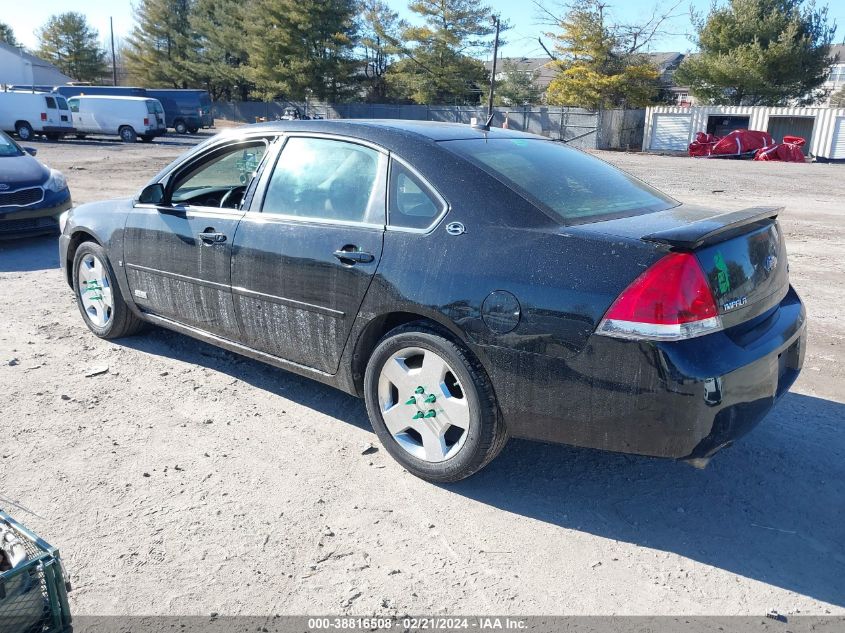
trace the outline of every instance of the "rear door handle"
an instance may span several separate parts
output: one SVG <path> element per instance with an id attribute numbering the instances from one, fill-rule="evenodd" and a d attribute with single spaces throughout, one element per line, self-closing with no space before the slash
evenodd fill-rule
<path id="1" fill-rule="evenodd" d="M 373 261 L 374 257 L 371 253 L 351 250 L 336 250 L 333 255 L 344 263 L 368 263 Z"/>
<path id="2" fill-rule="evenodd" d="M 213 244 L 224 243 L 228 237 L 223 233 L 214 231 L 214 229 L 206 229 L 205 231 L 198 234 L 199 238 L 206 244 Z"/>

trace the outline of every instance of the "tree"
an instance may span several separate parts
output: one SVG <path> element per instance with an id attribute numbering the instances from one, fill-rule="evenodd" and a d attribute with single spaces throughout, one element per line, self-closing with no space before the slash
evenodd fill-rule
<path id="1" fill-rule="evenodd" d="M 650 21 L 640 25 L 612 24 L 606 11 L 607 5 L 598 0 L 579 0 L 570 6 L 565 15 L 555 19 L 559 32 L 548 35 L 555 39 L 558 73 L 547 88 L 547 100 L 549 104 L 577 106 L 593 109 L 619 107 L 642 107 L 650 103 L 657 94 L 659 73 L 639 51 L 653 39 L 668 14 L 660 16 L 655 11 Z"/>
<path id="2" fill-rule="evenodd" d="M 418 103 L 477 103 L 489 78 L 489 74 L 482 63 L 472 55 L 489 49 L 489 36 L 496 30 L 491 22 L 492 10 L 471 0 L 413 0 L 409 9 L 425 20 L 422 26 L 405 25 L 397 42 L 403 58 L 387 72 L 388 84 L 393 95 L 399 98 L 407 97 Z"/>
<path id="3" fill-rule="evenodd" d="M 196 0 L 191 9 L 189 20 L 190 27 L 196 34 L 196 45 L 189 55 L 188 65 L 195 82 L 204 86 L 214 99 L 223 98 L 230 100 L 235 97 L 241 100 L 247 100 L 250 84 L 246 76 L 248 59 L 247 46 L 244 35 L 244 22 L 245 8 L 242 0 Z"/>
<path id="4" fill-rule="evenodd" d="M 527 71 L 520 69 L 516 63 L 510 60 L 505 60 L 503 64 L 503 71 L 501 76 L 497 78 L 495 94 L 495 98 L 497 105 L 511 106 L 538 103 L 541 99 L 541 92 L 536 83 L 539 76 L 539 70 Z"/>
<path id="5" fill-rule="evenodd" d="M 18 46 L 19 44 L 17 40 L 11 27 L 7 23 L 0 22 L 0 42 L 5 43 L 12 46 Z"/>
<path id="6" fill-rule="evenodd" d="M 802 0 L 729 0 L 725 6 L 713 6 L 706 18 L 696 15 L 694 21 L 700 53 L 684 60 L 675 74 L 675 81 L 682 85 L 689 85 L 694 96 L 702 102 L 715 104 L 782 105 L 793 103 L 804 104 L 814 103 L 826 97 L 825 91 L 820 89 L 826 78 L 830 63 L 830 47 L 836 27 L 828 24 L 826 7 L 817 9 L 812 2 L 806 3 Z"/>
<path id="7" fill-rule="evenodd" d="M 356 38 L 356 0 L 253 0 L 246 24 L 249 58 L 249 75 L 261 96 L 268 98 L 282 96 L 287 99 L 303 99 L 309 92 L 321 100 L 339 100 L 350 94 L 355 69 L 352 54 Z"/>
<path id="8" fill-rule="evenodd" d="M 192 51 L 196 49 L 196 38 L 191 30 L 189 20 L 191 0 L 140 0 L 134 11 L 136 23 L 126 42 L 124 53 L 127 68 L 131 81 L 150 87 L 188 88 L 192 83 L 192 75 L 189 60 Z"/>
<path id="9" fill-rule="evenodd" d="M 396 44 L 398 38 L 399 18 L 397 13 L 381 0 L 362 0 L 359 11 L 361 23 L 359 29 L 360 35 L 359 44 L 362 51 L 364 80 L 367 101 L 378 103 L 388 101 L 387 73 L 399 50 Z"/>
<path id="10" fill-rule="evenodd" d="M 76 12 L 68 12 L 53 16 L 36 32 L 39 40 L 38 56 L 52 63 L 65 74 L 78 81 L 96 82 L 107 74 L 106 55 L 104 50 L 100 47 L 98 31 L 89 26 L 84 15 Z"/>
<path id="11" fill-rule="evenodd" d="M 845 107 L 845 85 L 841 88 L 831 96 L 830 103 L 831 107 Z"/>

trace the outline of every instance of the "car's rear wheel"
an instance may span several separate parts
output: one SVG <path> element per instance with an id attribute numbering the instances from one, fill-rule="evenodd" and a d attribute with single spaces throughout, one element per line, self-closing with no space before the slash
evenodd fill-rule
<path id="1" fill-rule="evenodd" d="M 122 141 L 128 143 L 133 143 L 137 141 L 137 134 L 135 130 L 130 126 L 122 126 L 119 130 L 119 135 Z"/>
<path id="2" fill-rule="evenodd" d="M 33 129 L 29 123 L 25 121 L 16 122 L 15 129 L 16 134 L 21 141 L 29 141 L 33 139 L 34 133 Z"/>
<path id="3" fill-rule="evenodd" d="M 174 129 L 177 134 L 186 134 L 188 130 L 186 123 L 180 120 L 175 122 Z"/>
<path id="4" fill-rule="evenodd" d="M 141 141 L 145 143 L 149 143 L 153 141 L 154 137 L 150 135 L 143 135 L 140 137 Z"/>
<path id="5" fill-rule="evenodd" d="M 134 314 L 124 300 L 107 257 L 103 248 L 94 242 L 83 242 L 75 252 L 73 266 L 73 284 L 78 306 L 86 324 L 93 333 L 102 338 L 112 339 L 135 334 L 144 327 L 144 322 Z"/>
<path id="6" fill-rule="evenodd" d="M 192 126 L 188 128 L 188 130 L 190 134 L 195 134 L 198 132 L 199 128 L 195 126 Z"/>
<path id="7" fill-rule="evenodd" d="M 365 397 L 369 416 L 378 437 L 390 454 L 412 474 L 431 482 L 452 482 L 468 477 L 485 466 L 500 452 L 508 437 L 490 382 L 480 364 L 469 352 L 442 333 L 421 322 L 393 330 L 379 342 L 368 363 L 365 376 Z"/>

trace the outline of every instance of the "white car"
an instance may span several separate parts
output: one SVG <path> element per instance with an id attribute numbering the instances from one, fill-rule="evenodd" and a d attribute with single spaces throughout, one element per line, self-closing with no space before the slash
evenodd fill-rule
<path id="1" fill-rule="evenodd" d="M 152 98 L 122 96 L 81 95 L 72 97 L 67 100 L 73 115 L 73 121 L 77 136 L 81 138 L 88 134 L 118 135 L 125 142 L 134 142 L 139 138 L 143 141 L 148 142 L 166 133 L 164 111 L 160 102 Z"/>
<path id="2" fill-rule="evenodd" d="M 31 141 L 37 133 L 50 139 L 56 140 L 74 132 L 72 117 L 67 102 L 62 95 L 39 92 L 8 91 L 0 93 L 0 130 L 16 134 L 21 141 Z"/>

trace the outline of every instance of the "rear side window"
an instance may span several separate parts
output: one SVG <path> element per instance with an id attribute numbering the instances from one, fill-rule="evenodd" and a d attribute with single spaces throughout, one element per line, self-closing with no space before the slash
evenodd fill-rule
<path id="1" fill-rule="evenodd" d="M 57 108 L 56 101 L 53 97 L 45 97 L 48 109 L 55 109 Z"/>
<path id="2" fill-rule="evenodd" d="M 428 228 L 444 209 L 444 206 L 431 190 L 428 185 L 403 165 L 393 159 L 391 166 L 389 189 L 388 222 L 390 226 L 403 228 L 422 229 Z"/>
<path id="3" fill-rule="evenodd" d="M 270 178 L 261 212 L 321 220 L 377 224 L 384 224 L 384 179 L 386 158 L 378 152 L 362 145 L 331 139 L 292 137 L 286 142 Z"/>
<path id="4" fill-rule="evenodd" d="M 443 141 L 442 146 L 469 160 L 548 213 L 568 224 L 588 222 L 623 217 L 663 210 L 679 205 L 677 201 L 599 159 L 555 141 L 538 139 L 482 139 Z"/>

